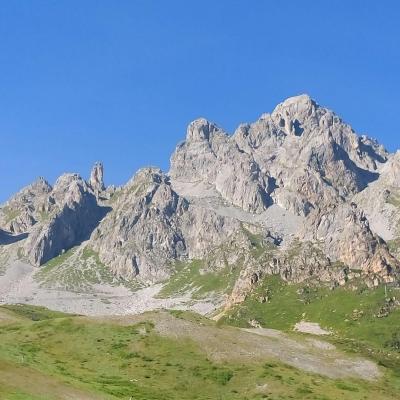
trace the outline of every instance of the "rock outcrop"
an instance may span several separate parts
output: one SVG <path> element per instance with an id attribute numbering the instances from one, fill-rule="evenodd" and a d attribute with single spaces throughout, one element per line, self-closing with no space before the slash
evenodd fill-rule
<path id="1" fill-rule="evenodd" d="M 399 262 L 391 255 L 385 242 L 371 231 L 368 221 L 363 211 L 359 209 L 355 203 L 344 203 L 339 205 L 333 205 L 327 209 L 319 209 L 318 212 L 313 213 L 308 222 L 303 238 L 320 242 L 322 246 L 324 253 L 334 260 L 339 260 L 354 270 L 361 270 L 365 275 L 382 280 L 386 282 L 390 282 L 394 280 L 393 272 L 399 270 Z"/>
<path id="2" fill-rule="evenodd" d="M 364 211 L 370 223 L 371 229 L 382 238 L 387 241 L 395 240 L 400 237 L 400 151 L 390 156 L 389 159 L 380 170 L 380 175 L 378 179 L 372 183 L 364 190 L 354 196 L 353 201 L 359 205 Z"/>
<path id="3" fill-rule="evenodd" d="M 165 279 L 172 272 L 169 263 L 175 260 L 204 257 L 207 251 L 218 245 L 229 235 L 240 227 L 239 222 L 233 219 L 225 218 L 204 210 L 194 208 L 183 198 L 178 195 L 172 188 L 168 177 L 158 169 L 152 168 L 145 168 L 138 172 L 119 194 L 113 209 L 100 224 L 93 234 L 91 240 L 91 244 L 94 250 L 98 252 L 101 261 L 112 268 L 115 274 L 127 278 L 135 277 L 146 282 L 153 282 Z"/>
<path id="4" fill-rule="evenodd" d="M 28 232 L 37 222 L 42 220 L 43 215 L 51 209 L 52 205 L 48 198 L 48 196 L 52 189 L 48 182 L 43 178 L 38 178 L 34 183 L 24 188 L 19 192 L 8 200 L 0 209 L 0 227 L 14 234 L 19 234 Z"/>
<path id="5" fill-rule="evenodd" d="M 103 191 L 105 190 L 104 179 L 104 175 L 103 164 L 100 162 L 96 162 L 92 169 L 90 177 L 89 183 L 92 189 L 97 195 Z"/>
<path id="6" fill-rule="evenodd" d="M 282 280 L 291 283 L 321 284 L 333 287 L 345 284 L 350 279 L 361 276 L 361 274 L 356 272 L 352 272 L 346 265 L 340 262 L 333 262 L 330 258 L 326 256 L 319 243 L 308 241 L 300 241 L 296 240 L 289 247 L 282 251 L 278 248 L 273 248 L 265 252 L 258 258 L 250 256 L 246 260 L 232 291 L 225 304 L 225 308 L 228 309 L 239 303 L 243 302 L 252 291 L 265 276 L 276 275 L 280 276 Z"/>
<path id="7" fill-rule="evenodd" d="M 174 180 L 188 182 L 204 181 L 214 186 L 218 193 L 232 204 L 250 212 L 261 212 L 272 203 L 269 193 L 272 189 L 273 181 L 269 179 L 268 175 L 263 173 L 250 155 L 240 150 L 233 139 L 214 124 L 204 119 L 197 119 L 190 124 L 187 131 L 186 141 L 179 145 L 171 159 L 170 177 Z"/>
<path id="8" fill-rule="evenodd" d="M 59 178 L 49 196 L 49 200 L 53 205 L 52 209 L 46 220 L 36 226 L 30 233 L 24 247 L 25 254 L 30 262 L 34 265 L 41 265 L 56 256 L 87 239 L 100 220 L 104 215 L 106 210 L 97 204 L 96 197 L 87 183 L 78 174 L 65 174 Z"/>

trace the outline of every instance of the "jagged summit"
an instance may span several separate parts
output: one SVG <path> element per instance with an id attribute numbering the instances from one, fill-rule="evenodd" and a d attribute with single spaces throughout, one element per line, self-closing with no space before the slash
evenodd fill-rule
<path id="1" fill-rule="evenodd" d="M 289 97 L 279 104 L 277 107 L 282 106 L 287 106 L 295 104 L 313 104 L 315 107 L 317 104 L 315 100 L 311 98 L 311 96 L 306 93 L 302 93 L 304 94 L 301 94 Z"/>
<path id="2" fill-rule="evenodd" d="M 300 114 L 303 113 L 307 113 L 311 114 L 315 109 L 320 108 L 316 101 L 311 98 L 308 94 L 302 94 L 296 96 L 290 97 L 286 99 L 282 102 L 277 105 L 272 113 L 272 114 L 281 112 L 285 109 L 288 114 L 298 113 Z"/>
<path id="3" fill-rule="evenodd" d="M 271 118 L 278 121 L 278 125 L 282 127 L 289 126 L 289 133 L 290 131 L 290 123 L 286 123 L 286 119 L 294 118 L 297 116 L 311 116 L 319 106 L 310 96 L 306 94 L 291 97 L 285 100 L 276 107 L 271 114 L 267 113 L 261 115 L 260 120 Z M 203 117 L 201 117 L 194 120 L 189 124 L 187 129 L 186 140 L 192 141 L 201 140 L 210 140 L 215 133 L 221 133 L 226 135 L 226 132 L 215 123 Z M 242 124 L 238 128 L 239 130 L 241 126 L 247 126 L 251 124 Z"/>
<path id="4" fill-rule="evenodd" d="M 212 140 L 214 135 L 219 134 L 223 134 L 223 132 L 216 124 L 211 122 L 204 118 L 198 118 L 193 121 L 188 125 L 186 137 L 186 141 L 201 141 L 205 140 L 207 141 Z"/>

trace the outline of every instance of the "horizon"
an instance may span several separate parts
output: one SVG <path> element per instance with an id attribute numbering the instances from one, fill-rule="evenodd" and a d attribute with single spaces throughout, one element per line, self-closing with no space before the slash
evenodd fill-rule
<path id="1" fill-rule="evenodd" d="M 139 168 L 154 165 L 168 172 L 169 159 L 178 142 L 184 139 L 188 123 L 202 115 L 231 134 L 240 123 L 254 121 L 288 97 L 306 93 L 319 104 L 334 111 L 359 134 L 375 138 L 391 153 L 399 148 L 392 121 L 399 107 L 397 93 L 400 89 L 398 74 L 400 60 L 398 49 L 400 4 L 389 0 L 384 7 L 359 1 L 352 2 L 336 1 L 330 6 L 307 1 L 301 4 L 293 0 L 281 5 L 255 1 L 251 7 L 240 2 L 222 1 L 215 4 L 211 1 L 188 5 L 184 1 L 175 0 L 170 2 L 121 2 L 112 6 L 107 1 L 14 3 L 3 5 L 0 24 L 3 39 L 0 43 L 0 85 L 2 89 L 0 127 L 3 151 L 0 161 L 0 204 L 41 175 L 52 184 L 64 172 L 75 172 L 87 179 L 94 161 L 102 161 L 105 169 L 105 183 L 118 186 L 125 183 Z"/>

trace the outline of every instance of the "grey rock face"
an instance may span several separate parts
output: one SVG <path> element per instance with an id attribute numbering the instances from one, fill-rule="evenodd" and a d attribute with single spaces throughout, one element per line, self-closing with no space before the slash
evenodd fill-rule
<path id="1" fill-rule="evenodd" d="M 91 237 L 91 244 L 98 253 L 101 261 L 110 266 L 117 275 L 124 277 L 134 277 L 149 282 L 159 281 L 166 278 L 171 273 L 169 264 L 172 260 L 202 257 L 208 250 L 217 245 L 235 230 L 239 228 L 239 223 L 231 219 L 221 217 L 201 209 L 195 209 L 183 198 L 178 195 L 172 188 L 168 177 L 159 170 L 154 168 L 147 168 L 139 171 L 123 189 L 114 205 L 113 209 L 100 224 Z"/>
<path id="2" fill-rule="evenodd" d="M 48 194 L 51 192 L 52 188 L 47 181 L 42 178 L 39 178 L 32 184 L 24 188 L 14 196 L 0 208 L 0 227 L 9 232 L 15 234 L 19 234 L 27 232 L 39 221 L 40 221 L 43 214 L 53 206 L 48 200 Z"/>
<path id="3" fill-rule="evenodd" d="M 389 282 L 393 281 L 393 277 L 392 272 L 399 269 L 399 262 L 391 255 L 387 246 L 383 240 L 377 236 L 373 234 L 369 227 L 369 223 L 363 211 L 357 208 L 355 203 L 344 203 L 339 205 L 332 205 L 329 209 L 320 210 L 311 216 L 304 233 L 304 239 L 312 240 L 321 242 L 323 247 L 324 253 L 335 260 L 340 260 L 348 266 L 355 270 L 360 270 L 369 275 L 375 275 L 384 281 Z"/>
<path id="4" fill-rule="evenodd" d="M 198 119 L 190 124 L 187 131 L 186 141 L 178 146 L 171 159 L 171 167 L 170 172 L 171 178 L 177 181 L 191 182 L 202 181 L 213 185 L 219 194 L 231 203 L 247 211 L 254 212 L 262 212 L 271 202 L 269 194 L 272 183 L 268 175 L 262 172 L 251 156 L 240 150 L 232 138 L 215 125 L 204 119 Z"/>
<path id="5" fill-rule="evenodd" d="M 31 232 L 24 246 L 25 254 L 29 260 L 34 265 L 40 265 L 44 263 L 72 247 L 89 238 L 90 234 L 104 214 L 105 210 L 98 206 L 95 196 L 85 181 L 78 174 L 64 174 L 57 181 L 50 195 L 54 205 L 52 212 L 48 217 L 47 221 L 37 225 Z"/>
<path id="6" fill-rule="evenodd" d="M 100 162 L 96 162 L 92 169 L 90 177 L 89 183 L 94 192 L 98 194 L 99 193 L 105 190 L 104 179 L 104 175 L 103 164 Z"/>
<path id="7" fill-rule="evenodd" d="M 359 205 L 365 212 L 370 224 L 372 230 L 386 241 L 395 240 L 400 237 L 400 152 L 397 152 L 389 158 L 388 162 L 381 167 L 379 179 L 372 183 L 364 190 L 354 196 L 353 201 Z"/>
<path id="8" fill-rule="evenodd" d="M 110 266 L 117 275 L 130 278 L 139 274 L 146 279 L 164 279 L 166 275 L 164 261 L 179 257 L 186 253 L 186 248 L 182 233 L 177 224 L 177 216 L 182 214 L 189 205 L 184 200 L 179 198 L 171 189 L 165 176 L 158 169 L 145 169 L 138 172 L 136 176 L 122 190 L 112 210 L 93 233 L 91 240 L 94 250 L 98 251 L 101 261 Z"/>

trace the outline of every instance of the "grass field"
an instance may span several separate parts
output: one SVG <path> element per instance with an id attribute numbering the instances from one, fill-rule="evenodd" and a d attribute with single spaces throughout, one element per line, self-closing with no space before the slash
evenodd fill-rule
<path id="1" fill-rule="evenodd" d="M 0 307 L 0 398 L 10 400 L 91 399 L 183 399 L 320 399 L 398 399 L 398 388 L 393 370 L 383 368 L 384 377 L 376 383 L 351 379 L 345 380 L 333 379 L 299 370 L 273 359 L 240 361 L 228 355 L 219 361 L 211 357 L 199 343 L 188 338 L 161 335 L 154 327 L 154 313 L 148 318 L 144 316 L 138 321 L 127 322 L 93 319 L 53 312 L 43 308 L 19 305 Z M 184 319 L 195 328 L 207 326 L 214 338 L 220 336 L 234 348 L 237 329 L 219 326 L 209 320 L 194 314 L 173 312 L 176 321 Z M 281 321 L 280 327 L 290 326 Z"/>

